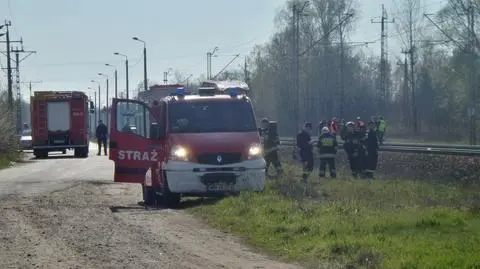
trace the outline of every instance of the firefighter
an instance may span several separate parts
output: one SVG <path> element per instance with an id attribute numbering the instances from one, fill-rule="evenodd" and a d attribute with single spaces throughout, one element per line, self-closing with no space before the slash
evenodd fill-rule
<path id="1" fill-rule="evenodd" d="M 337 117 L 333 117 L 331 121 L 329 127 L 328 125 L 329 130 L 332 135 L 336 136 L 338 132 L 338 122 L 336 118 Z"/>
<path id="2" fill-rule="evenodd" d="M 356 130 L 354 122 L 348 122 L 346 125 L 347 128 L 345 137 L 345 141 L 343 146 L 345 151 L 347 154 L 351 171 L 353 177 L 357 178 L 360 174 L 362 170 L 362 156 L 364 152 L 362 152 L 362 145 L 360 133 Z"/>
<path id="3" fill-rule="evenodd" d="M 341 120 L 340 129 L 340 136 L 342 140 L 346 140 L 345 139 L 347 132 L 346 122 L 345 119 L 343 119 Z"/>
<path id="4" fill-rule="evenodd" d="M 379 118 L 378 127 L 378 142 L 381 144 L 383 144 L 385 131 L 386 131 L 386 122 L 383 117 L 384 116 L 380 116 Z"/>
<path id="5" fill-rule="evenodd" d="M 98 121 L 98 125 L 96 129 L 96 135 L 98 146 L 98 151 L 97 155 L 100 156 L 101 154 L 101 150 L 103 144 L 104 151 L 104 154 L 107 155 L 107 137 L 108 133 L 107 126 L 102 122 L 104 121 L 100 120 Z"/>
<path id="6" fill-rule="evenodd" d="M 366 134 L 367 129 L 364 121 L 359 117 L 357 117 L 356 120 L 355 127 L 357 133 L 358 131 L 361 135 L 365 136 Z"/>
<path id="7" fill-rule="evenodd" d="M 317 143 L 317 147 L 319 151 L 320 159 L 320 169 L 319 176 L 322 178 L 326 176 L 326 166 L 328 165 L 330 172 L 331 178 L 336 178 L 336 170 L 335 159 L 337 151 L 338 144 L 335 135 L 329 131 L 328 127 L 324 127 L 320 136 Z"/>
<path id="8" fill-rule="evenodd" d="M 368 131 L 367 137 L 365 141 L 366 153 L 364 165 L 364 177 L 372 179 L 374 178 L 374 173 L 377 167 L 378 159 L 378 151 L 379 147 L 377 138 L 376 127 L 376 123 L 372 120 L 368 125 L 369 130 Z"/>
<path id="9" fill-rule="evenodd" d="M 308 176 L 313 170 L 313 150 L 312 152 L 313 147 L 311 139 L 312 129 L 312 125 L 310 122 L 306 122 L 302 131 L 297 135 L 296 140 L 296 144 L 299 150 L 300 159 L 303 165 L 303 172 L 302 176 L 303 180 L 307 180 Z"/>
<path id="10" fill-rule="evenodd" d="M 321 120 L 318 125 L 318 135 L 322 134 L 321 133 L 322 128 L 323 130 L 323 127 L 327 126 L 326 123 L 326 121 L 325 120 Z"/>
<path id="11" fill-rule="evenodd" d="M 262 142 L 264 151 L 264 156 L 266 163 L 266 172 L 268 176 L 268 169 L 272 164 L 275 168 L 278 175 L 283 172 L 282 166 L 279 158 L 278 151 L 278 146 L 280 142 L 277 129 L 277 123 L 268 120 L 265 117 L 262 121 L 262 127 L 260 131 L 260 134 L 262 138 Z"/>

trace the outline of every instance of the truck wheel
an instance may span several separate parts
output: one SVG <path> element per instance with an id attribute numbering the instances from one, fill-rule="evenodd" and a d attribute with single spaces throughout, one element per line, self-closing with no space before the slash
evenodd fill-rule
<path id="1" fill-rule="evenodd" d="M 178 208 L 180 205 L 181 199 L 181 195 L 178 193 L 174 193 L 170 192 L 168 185 L 168 181 L 165 176 L 165 181 L 162 190 L 163 201 L 164 205 L 168 208 Z"/>
<path id="2" fill-rule="evenodd" d="M 86 147 L 82 148 L 82 152 L 81 157 L 83 158 L 87 158 L 89 154 L 89 149 L 87 145 Z"/>
<path id="3" fill-rule="evenodd" d="M 44 150 L 34 150 L 34 156 L 38 159 L 43 159 L 48 157 L 48 151 Z"/>
<path id="4" fill-rule="evenodd" d="M 154 188 L 150 186 L 142 186 L 144 202 L 145 206 L 154 206 L 156 201 L 156 196 Z"/>
<path id="5" fill-rule="evenodd" d="M 74 154 L 75 158 L 84 158 L 88 157 L 88 149 L 87 147 L 83 147 L 81 148 L 75 148 L 74 150 Z"/>

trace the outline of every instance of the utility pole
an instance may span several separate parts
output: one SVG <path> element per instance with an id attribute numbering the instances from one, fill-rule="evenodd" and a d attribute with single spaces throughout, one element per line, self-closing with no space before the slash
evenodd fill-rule
<path id="1" fill-rule="evenodd" d="M 7 68 L 7 82 L 8 96 L 8 100 L 9 110 L 12 116 L 12 119 L 14 119 L 14 108 L 13 87 L 12 77 L 11 56 L 11 44 L 9 28 L 11 26 L 11 22 L 9 21 L 5 21 L 5 22 L 1 27 L 1 28 L 5 27 L 6 29 L 6 46 Z"/>
<path id="2" fill-rule="evenodd" d="M 375 21 L 372 19 L 371 23 L 379 23 L 381 26 L 381 48 L 380 71 L 380 83 L 379 92 L 377 93 L 378 105 L 378 110 L 382 115 L 386 115 L 387 101 L 390 97 L 390 94 L 388 82 L 389 74 L 387 74 L 388 58 L 388 48 L 387 44 L 388 36 L 388 26 L 387 28 L 388 23 L 395 23 L 394 19 L 388 22 L 388 18 L 387 11 L 382 3 L 382 13 L 380 21 Z"/>
<path id="3" fill-rule="evenodd" d="M 400 62 L 396 64 L 401 65 L 402 65 L 404 70 L 403 75 L 403 88 L 402 99 L 403 105 L 402 109 L 403 113 L 403 122 L 407 127 L 410 123 L 409 120 L 409 108 L 408 110 L 409 104 L 409 84 L 408 63 L 408 51 L 406 50 L 401 50 L 404 55 L 404 62 L 402 63 Z"/>
<path id="4" fill-rule="evenodd" d="M 20 133 L 22 124 L 22 115 L 21 96 L 20 77 L 19 64 L 20 60 L 19 56 L 20 50 L 19 51 L 17 47 L 14 52 L 15 54 L 15 60 L 16 64 L 15 73 L 16 81 L 15 79 L 16 97 L 16 127 L 18 133 Z"/>
<path id="5" fill-rule="evenodd" d="M 207 53 L 207 80 L 213 79 L 212 78 L 212 58 L 218 50 L 218 47 L 215 47 L 212 51 L 208 52 Z"/>
<path id="6" fill-rule="evenodd" d="M 22 128 L 22 94 L 21 90 L 20 71 L 20 63 L 32 54 L 36 53 L 36 51 L 25 51 L 23 48 L 23 42 L 21 39 L 20 41 L 22 48 L 18 50 L 18 47 L 13 50 L 9 51 L 12 53 L 15 53 L 15 76 L 16 104 L 16 121 L 17 131 L 20 131 Z M 20 53 L 26 53 L 27 55 L 22 58 L 20 58 Z"/>
<path id="7" fill-rule="evenodd" d="M 468 51 L 470 55 L 469 60 L 469 73 L 468 77 L 469 91 L 469 107 L 468 111 L 470 132 L 469 141 L 471 145 L 477 145 L 476 138 L 476 103 L 475 80 L 475 46 L 476 42 L 475 31 L 475 12 L 473 2 L 474 1 L 470 0 L 468 8 Z"/>
<path id="8" fill-rule="evenodd" d="M 249 71 L 248 72 L 248 67 L 247 56 L 245 56 L 244 61 L 244 78 L 245 82 L 246 82 L 250 89 L 249 93 L 248 91 L 248 96 L 252 98 L 253 95 L 250 94 L 252 94 L 251 90 L 252 90 L 250 87 L 251 87 Z"/>
<path id="9" fill-rule="evenodd" d="M 340 25 L 339 28 L 340 49 L 340 105 L 339 103 L 340 109 L 340 114 L 339 112 L 340 119 L 344 119 L 345 115 L 344 114 L 344 102 L 345 98 L 344 79 L 344 42 L 343 29 L 343 25 Z M 339 15 L 339 21 L 341 21 L 341 15 Z"/>
<path id="10" fill-rule="evenodd" d="M 212 58 L 211 52 L 207 52 L 207 80 L 209 80 L 211 75 L 211 56 Z M 165 83 L 166 85 L 166 82 Z"/>
<path id="11" fill-rule="evenodd" d="M 292 45 L 293 51 L 292 55 L 293 57 L 293 65 L 292 63 L 293 71 L 293 76 L 292 83 L 293 81 L 294 101 L 294 121 L 296 130 L 298 131 L 300 127 L 299 95 L 300 95 L 300 60 L 300 17 L 303 13 L 304 9 L 309 5 L 309 1 L 304 2 L 302 7 L 300 7 L 296 4 L 293 5 L 292 10 L 292 19 L 293 47 Z"/>
<path id="12" fill-rule="evenodd" d="M 28 81 L 24 82 L 21 83 L 27 83 L 29 86 L 29 95 L 32 96 L 32 84 L 43 83 L 43 81 Z"/>
<path id="13" fill-rule="evenodd" d="M 413 131 L 415 135 L 418 135 L 418 121 L 417 112 L 416 99 L 415 74 L 414 70 L 415 62 L 415 50 L 413 32 L 413 8 L 409 8 L 409 42 L 410 47 L 408 51 L 408 53 L 410 56 L 410 71 L 411 95 L 412 115 L 412 119 Z"/>

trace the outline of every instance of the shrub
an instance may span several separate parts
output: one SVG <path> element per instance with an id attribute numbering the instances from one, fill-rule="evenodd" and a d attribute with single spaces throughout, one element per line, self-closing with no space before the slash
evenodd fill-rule
<path id="1" fill-rule="evenodd" d="M 10 113 L 7 101 L 7 94 L 4 92 L 0 92 L 0 156 L 6 157 L 4 156 L 14 155 L 17 149 L 18 149 L 18 145 L 15 132 L 15 128 L 13 120 Z"/>

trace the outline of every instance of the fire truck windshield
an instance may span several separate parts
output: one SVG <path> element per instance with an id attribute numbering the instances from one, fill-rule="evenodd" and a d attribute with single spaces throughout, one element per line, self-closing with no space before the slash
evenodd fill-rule
<path id="1" fill-rule="evenodd" d="M 200 133 L 223 132 L 256 132 L 257 128 L 255 119 L 251 105 L 247 102 L 241 100 L 224 102 L 214 101 L 207 101 L 183 102 L 169 104 L 169 129 L 171 133 Z"/>

